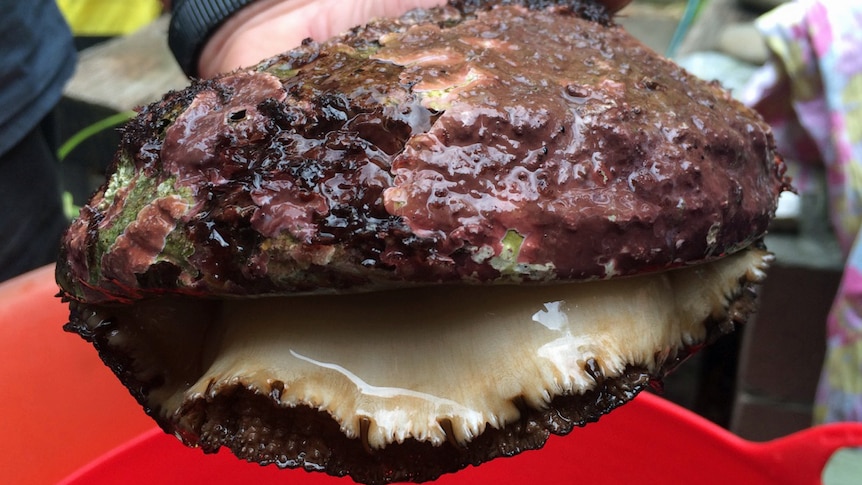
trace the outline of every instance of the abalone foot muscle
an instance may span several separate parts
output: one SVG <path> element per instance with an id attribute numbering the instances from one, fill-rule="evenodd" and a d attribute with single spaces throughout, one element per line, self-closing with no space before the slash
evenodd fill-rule
<path id="1" fill-rule="evenodd" d="M 358 482 L 374 484 L 404 481 L 424 482 L 471 465 L 479 465 L 490 460 L 541 448 L 552 434 L 567 435 L 573 428 L 595 422 L 602 415 L 627 402 L 648 386 L 652 378 L 645 368 L 628 367 L 620 376 L 608 380 L 600 387 L 577 395 L 557 397 L 543 410 L 524 407 L 519 418 L 500 429 L 490 428 L 469 443 L 464 445 L 451 441 L 438 445 L 412 439 L 389 445 L 381 450 L 369 450 L 362 437 L 347 438 L 337 424 L 326 412 L 302 406 L 284 409 L 269 395 L 261 394 L 259 390 L 240 387 L 203 402 L 196 402 L 185 411 L 201 435 L 186 444 L 202 447 L 205 452 L 214 452 L 224 445 L 238 457 L 252 462 L 289 468 L 303 468 L 338 476 L 349 475 Z M 440 422 L 442 428 L 452 425 Z"/>
<path id="2" fill-rule="evenodd" d="M 757 246 L 712 263 L 629 278 L 555 285 L 426 287 L 356 294 L 216 300 L 182 297 L 143 300 L 130 305 L 91 305 L 72 303 L 72 320 L 66 327 L 93 342 L 103 358 L 152 417 L 187 444 L 212 452 L 224 446 L 245 460 L 285 467 L 302 467 L 373 484 L 404 480 L 423 481 L 489 460 L 541 447 L 550 434 L 565 434 L 600 417 L 655 383 L 696 349 L 738 325 L 754 310 L 754 286 L 762 279 L 771 256 Z"/>

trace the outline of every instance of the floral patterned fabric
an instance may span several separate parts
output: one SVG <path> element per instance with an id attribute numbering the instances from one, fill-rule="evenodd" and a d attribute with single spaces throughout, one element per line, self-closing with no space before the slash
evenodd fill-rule
<path id="1" fill-rule="evenodd" d="M 773 126 L 780 151 L 791 162 L 797 163 L 795 183 L 802 193 L 809 189 L 811 169 L 825 170 L 831 222 L 846 260 L 842 282 L 827 321 L 827 352 L 816 399 L 815 422 L 862 421 L 862 238 L 859 233 L 862 222 L 862 2 L 839 0 L 800 0 L 783 5 L 759 18 L 757 24 L 774 56 L 750 85 L 747 100 L 759 110 Z"/>

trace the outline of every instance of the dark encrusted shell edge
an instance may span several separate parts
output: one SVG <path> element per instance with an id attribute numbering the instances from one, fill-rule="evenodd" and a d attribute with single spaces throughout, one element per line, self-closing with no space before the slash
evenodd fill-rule
<path id="1" fill-rule="evenodd" d="M 277 388 L 268 394 L 238 385 L 211 398 L 202 397 L 184 404 L 181 421 L 191 424 L 191 429 L 180 429 L 177 422 L 162 416 L 161 410 L 148 407 L 145 400 L 150 388 L 160 386 L 159 382 L 142 382 L 135 377 L 133 361 L 127 356 L 114 354 L 107 342 L 114 326 L 109 322 L 90 330 L 85 321 L 89 310 L 86 304 L 72 302 L 70 322 L 63 328 L 93 343 L 102 359 L 114 372 L 148 414 L 155 419 L 164 431 L 181 437 L 186 444 L 200 447 L 204 452 L 213 453 L 225 446 L 241 459 L 266 465 L 322 471 L 335 476 L 349 475 L 356 482 L 376 484 L 404 481 L 422 482 L 500 457 L 515 455 L 524 451 L 541 448 L 551 434 L 566 435 L 575 428 L 596 421 L 603 415 L 624 404 L 648 387 L 660 387 L 661 379 L 696 351 L 745 322 L 755 310 L 757 283 L 742 277 L 737 291 L 730 296 L 725 317 L 721 319 L 710 317 L 703 323 L 708 331 L 705 341 L 682 349 L 659 365 L 653 373 L 641 366 L 628 366 L 620 376 L 613 378 L 595 377 L 598 387 L 583 394 L 556 396 L 546 409 L 534 409 L 516 402 L 522 412 L 521 418 L 500 429 L 487 427 L 485 432 L 464 446 L 447 443 L 437 446 L 411 439 L 369 451 L 360 438 L 348 439 L 326 412 L 304 406 L 286 407 L 279 405 Z M 263 430 L 270 434 L 261 439 Z"/>

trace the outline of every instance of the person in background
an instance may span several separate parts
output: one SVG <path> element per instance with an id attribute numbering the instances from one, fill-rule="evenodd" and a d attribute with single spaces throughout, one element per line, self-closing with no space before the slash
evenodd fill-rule
<path id="1" fill-rule="evenodd" d="M 59 109 L 64 87 L 75 71 L 78 50 L 87 46 L 78 41 L 90 39 L 102 40 L 131 32 L 154 20 L 162 10 L 161 0 L 0 0 L 0 90 L 0 177 L 0 282 L 56 260 L 60 237 L 68 222 L 63 206 L 63 184 L 56 151 L 61 142 L 57 128 L 62 119 Z"/>
<path id="2" fill-rule="evenodd" d="M 59 238 L 67 223 L 62 207 L 61 191 L 52 130 L 51 114 L 61 97 L 64 86 L 73 73 L 76 65 L 76 52 L 71 32 L 54 0 L 0 0 L 0 121 L 0 281 L 56 260 Z"/>
<path id="3" fill-rule="evenodd" d="M 794 183 L 801 193 L 814 191 L 815 172 L 825 170 L 830 222 L 845 261 L 841 283 L 826 322 L 827 336 L 826 353 L 815 401 L 814 422 L 862 421 L 862 58 L 859 54 L 862 43 L 862 3 L 819 0 L 796 0 L 776 8 L 758 19 L 757 24 L 773 56 L 751 83 L 746 101 L 760 111 L 773 128 L 779 150 L 796 171 Z"/>
<path id="4" fill-rule="evenodd" d="M 146 26 L 158 18 L 164 11 L 163 0 L 55 0 L 72 31 L 79 51 L 103 41 L 114 37 L 132 33 Z"/>

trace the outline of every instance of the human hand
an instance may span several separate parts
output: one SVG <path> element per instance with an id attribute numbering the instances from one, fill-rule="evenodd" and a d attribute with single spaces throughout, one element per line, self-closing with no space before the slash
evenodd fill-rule
<path id="1" fill-rule="evenodd" d="M 277 54 L 309 37 L 321 41 L 357 25 L 362 24 L 375 17 L 396 17 L 414 8 L 426 8 L 446 4 L 445 0 L 353 0 L 347 3 L 343 0 L 257 0 L 231 16 L 213 35 L 204 47 L 199 58 L 198 69 L 199 75 L 205 78 L 240 67 L 252 65 L 263 59 Z M 632 0 L 601 0 L 611 11 L 618 11 Z"/>

